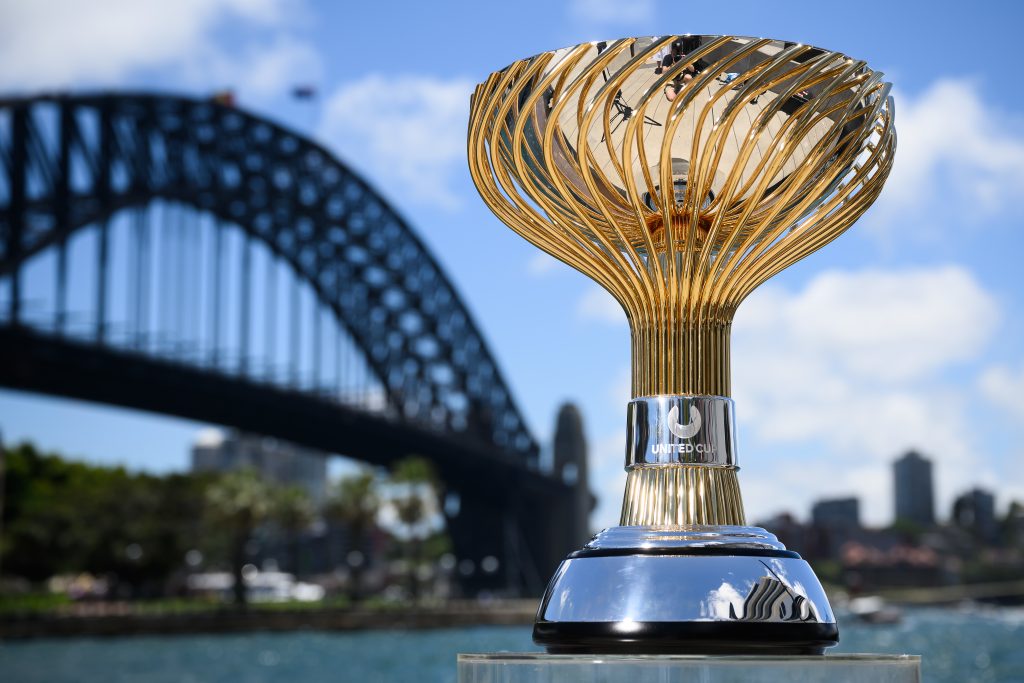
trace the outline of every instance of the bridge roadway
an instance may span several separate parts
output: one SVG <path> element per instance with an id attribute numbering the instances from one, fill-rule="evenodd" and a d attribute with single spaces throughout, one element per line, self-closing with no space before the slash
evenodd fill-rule
<path id="1" fill-rule="evenodd" d="M 249 432 L 269 435 L 326 453 L 337 453 L 384 468 L 412 453 L 429 458 L 435 466 L 446 492 L 457 493 L 460 511 L 446 519 L 456 556 L 476 560 L 493 555 L 501 560 L 498 577 L 490 578 L 480 573 L 463 581 L 465 591 L 512 589 L 513 593 L 538 595 L 564 555 L 573 549 L 564 536 L 561 522 L 572 514 L 572 496 L 566 485 L 539 471 L 526 469 L 513 457 L 468 436 L 457 439 L 414 424 L 401 423 L 382 414 L 369 413 L 308 392 L 290 390 L 147 356 L 49 336 L 27 328 L 0 327 L 0 387 L 85 400 L 234 427 Z"/>

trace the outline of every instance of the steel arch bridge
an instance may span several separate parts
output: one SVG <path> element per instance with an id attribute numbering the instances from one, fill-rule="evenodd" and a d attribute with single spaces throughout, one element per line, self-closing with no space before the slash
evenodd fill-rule
<path id="1" fill-rule="evenodd" d="M 211 101 L 157 94 L 52 95 L 0 101 L 0 385 L 114 404 L 232 426 L 385 466 L 413 452 L 431 458 L 460 504 L 449 525 L 458 554 L 469 559 L 497 556 L 501 570 L 469 581 L 471 588 L 504 588 L 536 593 L 570 543 L 560 530 L 571 488 L 538 467 L 538 448 L 478 328 L 442 269 L 402 218 L 358 176 L 319 145 L 269 121 Z"/>

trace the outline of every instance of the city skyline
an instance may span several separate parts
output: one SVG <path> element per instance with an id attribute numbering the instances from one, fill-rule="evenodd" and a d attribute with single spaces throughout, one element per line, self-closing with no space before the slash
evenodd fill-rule
<path id="1" fill-rule="evenodd" d="M 470 87 L 493 69 L 534 52 L 589 38 L 712 29 L 793 38 L 845 51 L 885 70 L 896 85 L 899 144 L 894 173 L 877 206 L 845 237 L 755 294 L 739 311 L 734 334 L 734 386 L 740 435 L 741 481 L 751 519 L 778 512 L 783 490 L 805 511 L 816 498 L 855 492 L 869 524 L 892 516 L 886 465 L 894 455 L 912 447 L 935 457 L 936 501 L 943 511 L 969 486 L 998 487 L 997 509 L 1024 495 L 1024 361 L 1018 343 L 1024 336 L 1024 299 L 1015 255 L 1023 248 L 1019 209 L 1008 201 L 1024 184 L 1023 92 L 1001 85 L 1000 65 L 1012 59 L 1012 7 L 995 27 L 951 4 L 894 6 L 894 26 L 850 27 L 795 5 L 766 12 L 751 2 L 744 12 L 586 2 L 553 8 L 565 21 L 530 27 L 512 9 L 453 4 L 453 25 L 437 26 L 428 9 L 409 4 L 397 12 L 387 38 L 416 52 L 416 58 L 396 62 L 352 57 L 382 53 L 373 13 L 360 7 L 345 15 L 325 3 L 304 3 L 297 9 L 270 0 L 261 3 L 211 4 L 205 13 L 185 17 L 124 12 L 133 36 L 153 37 L 148 45 L 111 40 L 104 46 L 40 40 L 39 27 L 68 32 L 89 23 L 96 7 L 81 17 L 71 2 L 62 11 L 7 7 L 18 30 L 0 46 L 0 88 L 7 92 L 70 87 L 171 89 L 202 95 L 231 86 L 240 104 L 315 135 L 392 200 L 443 264 L 473 312 L 541 443 L 550 444 L 557 406 L 567 398 L 580 402 L 592 451 L 590 479 L 601 500 L 593 526 L 615 523 L 624 479 L 621 456 L 628 389 L 628 337 L 624 318 L 611 299 L 569 270 L 516 239 L 479 203 L 464 168 L 465 118 Z M 76 456 L 160 471 L 187 467 L 187 444 L 203 425 L 2 390 L 0 397 L 0 427 L 7 442 L 30 438 L 41 447 Z M 992 37 L 956 63 L 933 59 L 944 38 L 981 32 Z M 292 100 L 291 87 L 308 82 L 318 87 L 319 100 Z M 497 36 L 478 29 L 497 22 L 509 28 Z M 435 48 L 433 44 L 464 45 L 464 51 Z"/>
<path id="2" fill-rule="evenodd" d="M 994 491 L 975 486 L 959 490 L 948 509 L 948 514 L 941 508 L 936 510 L 934 502 L 933 462 L 924 454 L 911 450 L 892 460 L 893 478 L 893 515 L 891 519 L 879 526 L 885 527 L 902 522 L 909 522 L 922 528 L 938 525 L 965 522 L 974 525 L 980 509 L 984 518 L 980 523 L 981 527 L 993 523 L 995 519 L 1008 513 L 1012 504 L 1024 505 L 1024 500 L 1009 499 L 1004 507 L 995 506 L 995 497 L 999 494 L 998 487 Z M 843 496 L 832 498 L 828 497 L 816 499 L 809 508 L 806 521 L 820 526 L 841 525 L 857 527 L 867 527 L 860 521 L 860 499 L 856 496 Z M 908 489 L 913 489 L 911 499 L 904 502 L 902 515 L 900 498 L 908 496 Z M 912 469 L 908 472 L 899 466 L 909 463 Z M 965 511 L 958 520 L 958 510 Z M 792 510 L 780 512 L 792 515 Z"/>

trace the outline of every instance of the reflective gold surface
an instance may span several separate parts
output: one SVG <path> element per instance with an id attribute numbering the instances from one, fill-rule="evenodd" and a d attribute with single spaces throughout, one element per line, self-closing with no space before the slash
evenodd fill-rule
<path id="1" fill-rule="evenodd" d="M 621 303 L 631 326 L 633 395 L 730 395 L 729 328 L 737 306 L 761 282 L 836 238 L 872 204 L 891 168 L 895 144 L 890 85 L 861 61 L 802 44 L 731 36 L 665 36 L 581 44 L 518 61 L 491 76 L 473 92 L 469 130 L 469 165 L 479 192 L 498 217 L 527 240 L 594 279 Z M 676 466 L 679 471 L 663 474 L 630 472 L 622 524 L 743 524 L 734 468 L 689 472 L 690 466 Z"/>
<path id="2" fill-rule="evenodd" d="M 480 194 L 502 220 L 537 246 L 596 280 L 622 304 L 631 325 L 633 344 L 633 395 L 678 394 L 729 395 L 728 336 L 733 312 L 746 295 L 772 275 L 829 242 L 850 226 L 873 201 L 890 169 L 895 142 L 888 84 L 858 60 L 808 46 L 761 39 L 707 36 L 671 36 L 610 41 L 602 52 L 593 42 L 520 60 L 488 78 L 473 94 L 469 133 L 469 164 Z M 656 74 L 655 56 L 675 42 L 686 53 Z"/>
<path id="3" fill-rule="evenodd" d="M 677 465 L 639 467 L 628 470 L 620 522 L 622 526 L 710 525 L 744 525 L 745 519 L 736 468 Z"/>

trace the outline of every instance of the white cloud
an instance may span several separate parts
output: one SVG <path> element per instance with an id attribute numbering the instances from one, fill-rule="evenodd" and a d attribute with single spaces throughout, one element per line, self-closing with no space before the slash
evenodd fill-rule
<path id="1" fill-rule="evenodd" d="M 625 410 L 631 394 L 631 379 L 629 367 L 625 367 L 613 379 L 608 389 L 607 397 L 616 412 L 621 416 L 611 431 L 606 432 L 592 443 L 589 459 L 591 478 L 591 487 L 598 499 L 598 504 L 591 517 L 591 525 L 598 529 L 618 525 L 626 478 L 624 467 L 625 422 Z"/>
<path id="2" fill-rule="evenodd" d="M 319 55 L 310 44 L 282 34 L 267 45 L 250 48 L 251 56 L 245 60 L 241 73 L 231 74 L 238 71 L 238 66 L 229 67 L 229 76 L 234 78 L 226 83 L 235 83 L 242 92 L 261 97 L 268 97 L 281 93 L 283 89 L 298 83 L 305 84 L 318 81 L 321 75 L 321 64 Z"/>
<path id="3" fill-rule="evenodd" d="M 707 600 L 700 603 L 700 613 L 703 618 L 733 619 L 735 614 L 743 614 L 745 599 L 731 583 L 723 582 L 719 588 L 711 591 Z"/>
<path id="4" fill-rule="evenodd" d="M 979 387 L 984 395 L 996 405 L 1010 414 L 1024 421 L 1024 364 L 1020 369 L 1015 371 L 1005 366 L 997 366 L 987 369 L 979 379 Z"/>
<path id="5" fill-rule="evenodd" d="M 939 500 L 948 500 L 953 493 L 951 484 L 972 478 L 981 460 L 971 438 L 968 396 L 943 380 L 943 373 L 957 365 L 978 359 L 996 329 L 999 313 L 996 303 L 969 272 L 955 265 L 928 269 L 822 273 L 797 293 L 770 287 L 754 294 L 737 312 L 733 338 L 733 386 L 742 421 L 763 448 L 821 448 L 821 460 L 776 466 L 754 461 L 752 475 L 761 470 L 778 487 L 807 497 L 799 503 L 803 509 L 816 496 L 854 491 L 864 499 L 865 518 L 876 524 L 888 520 L 891 508 L 889 461 L 906 449 L 917 448 L 936 461 Z M 770 493 L 759 499 L 755 487 L 752 509 L 771 502 Z"/>
<path id="6" fill-rule="evenodd" d="M 536 254 L 526 263 L 526 270 L 529 275 L 540 278 L 558 270 L 561 265 L 561 262 L 544 252 L 538 250 Z"/>
<path id="7" fill-rule="evenodd" d="M 1024 502 L 1024 448 L 1018 447 L 1016 451 L 1008 454 L 1001 474 L 993 480 L 983 482 L 1002 497 L 1003 502 L 1007 504 L 1012 501 Z"/>
<path id="8" fill-rule="evenodd" d="M 39 0 L 31 2 L 5 2 L 4 19 L 0 24 L 0 86 L 9 89 L 35 89 L 118 84 L 150 69 L 168 69 L 187 86 L 234 87 L 244 95 L 265 96 L 288 85 L 293 78 L 309 79 L 319 76 L 320 60 L 312 48 L 277 28 L 305 10 L 280 0 L 181 0 L 173 3 L 154 0 L 101 0 L 85 3 L 74 0 Z M 221 30 L 228 26 L 245 28 L 261 34 L 240 45 L 226 46 Z"/>
<path id="9" fill-rule="evenodd" d="M 753 449 L 741 439 L 740 456 L 743 467 L 739 475 L 748 524 L 758 524 L 779 513 L 788 512 L 799 518 L 808 519 L 812 501 L 837 497 L 855 496 L 859 498 L 862 522 L 871 525 L 884 525 L 891 521 L 893 487 L 891 463 L 874 461 L 858 462 L 835 458 L 825 452 L 818 458 L 791 458 L 783 460 L 768 452 Z"/>
<path id="10" fill-rule="evenodd" d="M 281 34 L 264 43 L 254 43 L 230 55 L 215 49 L 207 49 L 203 58 L 193 60 L 183 66 L 179 72 L 184 83 L 192 87 L 223 88 L 239 92 L 241 96 L 259 99 L 283 95 L 292 85 L 315 83 L 321 78 L 322 66 L 319 55 L 309 44 L 287 35 Z"/>
<path id="11" fill-rule="evenodd" d="M 614 324 L 626 324 L 627 320 L 623 307 L 607 292 L 595 284 L 588 287 L 577 308 L 577 314 L 582 319 Z"/>
<path id="12" fill-rule="evenodd" d="M 590 479 L 590 487 L 598 500 L 598 504 L 591 516 L 591 525 L 597 530 L 617 525 L 619 521 L 622 501 L 625 488 L 626 476 L 624 469 L 624 457 L 625 431 L 622 429 L 597 440 L 591 446 L 589 455 Z M 624 425 L 626 403 L 629 399 L 628 394 L 616 404 L 622 412 Z"/>
<path id="13" fill-rule="evenodd" d="M 889 521 L 891 513 L 891 460 L 906 449 L 917 448 L 936 461 L 939 505 L 951 498 L 958 483 L 978 479 L 984 460 L 972 440 L 969 396 L 943 379 L 948 369 L 977 360 L 996 331 L 1000 311 L 992 297 L 967 270 L 956 265 L 930 268 L 823 272 L 797 292 L 770 286 L 758 291 L 739 310 L 733 331 L 733 386 L 741 427 L 752 442 L 741 445 L 742 484 L 749 514 L 758 519 L 783 509 L 805 513 L 811 501 L 824 496 L 855 493 L 861 497 L 865 520 L 876 524 Z M 622 492 L 621 458 L 624 430 L 618 430 L 595 448 L 595 488 L 604 496 L 612 496 L 613 505 L 603 502 L 594 521 L 609 524 Z M 614 299 L 595 287 L 581 300 L 580 309 L 589 319 L 623 324 L 625 318 Z M 998 394 L 1024 394 L 1024 372 L 1019 376 L 994 371 L 985 385 Z M 615 401 L 621 406 L 628 383 L 618 379 L 614 383 Z"/>
<path id="14" fill-rule="evenodd" d="M 631 24 L 640 23 L 651 20 L 654 16 L 654 0 L 637 0 L 626 2 L 619 0 L 573 0 L 569 6 L 569 13 L 571 18 L 578 22 L 588 24 Z"/>
<path id="15" fill-rule="evenodd" d="M 803 291 L 795 295 L 770 287 L 756 294 L 740 308 L 735 327 L 737 336 L 756 335 L 758 348 L 764 348 L 765 342 L 785 338 L 785 351 L 801 359 L 829 353 L 828 363 L 841 365 L 844 371 L 883 382 L 918 378 L 948 364 L 974 357 L 992 334 L 999 317 L 998 306 L 970 272 L 957 265 L 924 269 L 845 271 L 827 271 L 814 278 Z"/>
<path id="16" fill-rule="evenodd" d="M 1000 317 L 997 304 L 970 272 L 956 265 L 926 269 L 845 271 L 827 271 L 817 276 L 801 293 L 794 294 L 772 286 L 763 287 L 741 306 L 734 330 L 742 344 L 742 334 L 757 338 L 756 348 L 765 349 L 765 341 L 783 340 L 782 359 L 792 357 L 804 367 L 827 349 L 829 363 L 841 365 L 840 370 L 887 382 L 918 378 L 953 362 L 973 358 L 992 334 Z M 589 288 L 577 305 L 580 319 L 625 324 L 627 319 L 618 301 L 597 286 Z M 773 363 L 764 368 L 779 380 L 801 370 Z M 820 376 L 822 368 L 815 369 L 814 376 Z"/>
<path id="17" fill-rule="evenodd" d="M 902 231 L 906 229 L 905 214 L 914 214 L 941 203 L 947 216 L 954 205 L 958 227 L 1000 210 L 1013 203 L 1024 189 L 1024 129 L 983 100 L 975 84 L 967 80 L 946 78 L 937 81 L 916 97 L 896 92 L 896 126 L 898 134 L 898 148 L 892 172 L 877 203 L 875 228 L 899 226 Z"/>
<path id="18" fill-rule="evenodd" d="M 451 189 L 453 172 L 464 168 L 469 97 L 474 84 L 468 79 L 445 80 L 427 76 L 371 74 L 358 81 L 345 84 L 327 98 L 319 134 L 343 153 L 344 158 L 359 161 L 387 190 L 391 196 L 449 208 L 458 207 L 457 193 Z"/>

